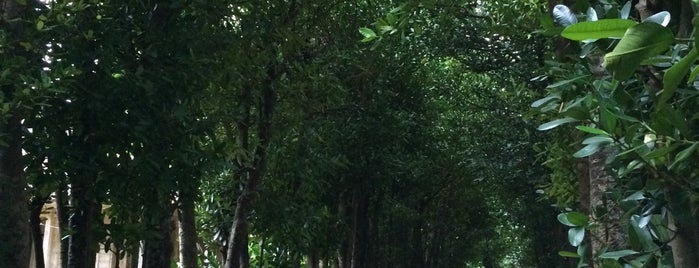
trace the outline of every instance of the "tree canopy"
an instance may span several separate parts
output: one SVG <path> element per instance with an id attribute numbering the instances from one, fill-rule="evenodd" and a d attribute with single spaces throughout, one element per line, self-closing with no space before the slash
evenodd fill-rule
<path id="1" fill-rule="evenodd" d="M 95 267 L 97 251 L 111 252 L 132 267 L 511 267 L 695 267 L 699 265 L 696 169 L 696 60 L 693 1 L 482 1 L 470 0 L 338 1 L 196 1 L 0 0 L 0 241 L 0 267 L 28 267 L 31 257 L 36 267 L 44 267 L 42 211 L 47 203 L 54 204 L 59 222 L 61 268 Z"/>

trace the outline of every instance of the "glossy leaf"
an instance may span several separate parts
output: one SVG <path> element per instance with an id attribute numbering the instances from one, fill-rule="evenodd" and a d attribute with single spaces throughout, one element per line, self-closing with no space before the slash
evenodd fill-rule
<path id="1" fill-rule="evenodd" d="M 611 136 L 606 131 L 599 129 L 591 127 L 585 126 L 576 126 L 576 129 L 589 133 L 598 135 L 602 135 Z"/>
<path id="2" fill-rule="evenodd" d="M 675 160 L 673 162 L 670 166 L 669 169 L 673 169 L 679 163 L 685 160 L 691 156 L 696 150 L 699 143 L 696 142 L 692 144 L 692 145 L 685 149 L 681 151 L 675 156 Z"/>
<path id="3" fill-rule="evenodd" d="M 689 71 L 692 66 L 699 57 L 699 52 L 695 46 L 688 54 L 666 71 L 663 77 L 663 91 L 657 104 L 655 109 L 662 109 L 670 98 L 673 96 L 675 91 Z"/>
<path id="4" fill-rule="evenodd" d="M 580 120 L 568 117 L 564 117 L 566 118 L 557 119 L 543 124 L 537 127 L 537 130 L 542 131 L 549 130 L 564 124 L 572 122 L 579 121 Z"/>
<path id="5" fill-rule="evenodd" d="M 668 25 L 670 21 L 671 17 L 670 13 L 666 11 L 661 11 L 663 12 L 660 12 L 650 16 L 643 20 L 643 22 L 652 22 L 660 25 L 664 27 Z"/>
<path id="6" fill-rule="evenodd" d="M 590 39 L 597 39 L 617 37 L 622 37 L 629 28 L 638 24 L 632 20 L 618 19 L 604 19 L 602 20 L 581 22 L 567 27 L 561 32 L 561 36 L 570 40 L 579 41 Z"/>
<path id="7" fill-rule="evenodd" d="M 636 254 L 640 253 L 632 250 L 621 250 L 619 251 L 606 252 L 600 255 L 599 258 L 606 259 L 612 259 L 617 260 L 620 258 Z"/>
<path id="8" fill-rule="evenodd" d="M 373 40 L 377 38 L 378 37 L 376 33 L 371 29 L 370 28 L 362 27 L 363 28 L 359 28 L 359 32 L 361 33 L 364 38 L 364 39 L 360 40 L 363 42 L 368 42 Z"/>
<path id="9" fill-rule="evenodd" d="M 565 27 L 577 23 L 577 19 L 576 17 L 567 6 L 560 4 L 555 6 L 554 7 L 552 11 L 552 12 L 554 20 L 558 25 Z"/>
<path id="10" fill-rule="evenodd" d="M 668 29 L 658 24 L 650 22 L 645 22 L 636 25 L 628 29 L 619 43 L 612 52 L 605 55 L 605 60 L 604 65 L 612 75 L 614 79 L 620 80 L 624 80 L 630 77 L 643 60 L 661 53 L 667 50 L 674 41 L 674 34 Z"/>
<path id="11" fill-rule="evenodd" d="M 572 155 L 575 157 L 578 158 L 586 157 L 591 155 L 597 152 L 601 149 L 599 143 L 592 143 L 594 144 L 589 144 L 584 147 Z"/>
<path id="12" fill-rule="evenodd" d="M 571 245 L 576 247 L 580 245 L 584 239 L 585 235 L 585 228 L 581 227 L 575 227 L 568 230 L 568 238 L 569 242 Z"/>

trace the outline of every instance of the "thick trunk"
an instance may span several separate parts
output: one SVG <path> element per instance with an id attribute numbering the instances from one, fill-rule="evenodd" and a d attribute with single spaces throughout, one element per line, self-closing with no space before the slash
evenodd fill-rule
<path id="1" fill-rule="evenodd" d="M 69 243 L 67 261 L 67 268 L 94 268 L 96 259 L 97 248 L 95 238 L 92 231 L 96 217 L 98 220 L 100 213 L 100 205 L 90 198 L 88 196 L 84 185 L 74 182 L 71 186 L 74 208 L 68 221 L 69 227 L 72 233 L 69 238 Z"/>
<path id="2" fill-rule="evenodd" d="M 182 194 L 180 197 L 180 222 L 181 226 L 180 247 L 182 268 L 194 268 L 198 267 L 197 262 L 197 236 L 195 218 L 195 212 L 194 199 L 191 194 Z"/>
<path id="3" fill-rule="evenodd" d="M 0 267 L 28 267 L 31 253 L 31 232 L 29 226 L 29 209 L 25 191 L 26 181 L 22 175 L 21 156 L 21 125 L 19 116 L 12 116 L 6 123 L 0 122 L 1 138 L 8 146 L 0 146 L 0 257 Z M 2 2 L 4 8 L 8 8 L 8 3 L 13 1 Z"/>
<path id="4" fill-rule="evenodd" d="M 31 256 L 31 231 L 29 227 L 29 211 L 25 189 L 27 185 L 22 173 L 21 154 L 21 117 L 15 114 L 7 118 L 0 117 L 0 163 L 0 267 L 28 267 Z M 18 35 L 21 30 L 13 23 L 7 22 L 18 18 L 22 9 L 15 0 L 0 0 L 0 24 Z M 3 101 L 11 101 L 15 88 L 9 86 L 0 88 L 0 93 L 6 97 Z M 11 44 L 5 53 L 13 53 L 12 48 L 18 44 Z"/>
<path id="5" fill-rule="evenodd" d="M 160 208 L 155 207 L 145 213 L 149 217 L 154 217 L 158 223 L 155 229 L 158 234 L 157 236 L 152 236 L 144 242 L 143 267 L 148 268 L 167 268 L 171 267 L 171 263 L 173 251 L 172 233 L 173 229 L 172 212 L 166 206 L 158 207 Z"/>
<path id="6" fill-rule="evenodd" d="M 625 246 L 624 230 L 621 225 L 621 217 L 623 213 L 618 205 L 613 200 L 606 198 L 606 193 L 615 186 L 615 179 L 606 171 L 605 162 L 608 155 L 608 150 L 603 150 L 589 157 L 590 206 L 593 216 L 599 223 L 599 227 L 591 229 L 591 247 L 593 256 L 597 256 L 605 247 L 611 249 L 621 249 Z"/>
<path id="7" fill-rule="evenodd" d="M 697 235 L 697 225 L 695 213 L 692 209 L 692 205 L 688 197 L 679 187 L 670 186 L 665 188 L 665 195 L 670 208 L 669 228 L 675 231 L 675 236 L 669 243 L 672 249 L 675 268 L 692 268 L 699 267 L 699 243 Z"/>

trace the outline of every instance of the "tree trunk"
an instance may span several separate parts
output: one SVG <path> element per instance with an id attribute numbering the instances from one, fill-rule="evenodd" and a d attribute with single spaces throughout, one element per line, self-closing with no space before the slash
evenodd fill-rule
<path id="1" fill-rule="evenodd" d="M 254 150 L 250 150 L 249 138 L 251 106 L 254 100 L 251 89 L 247 88 L 243 90 L 241 95 L 242 109 L 241 120 L 237 121 L 238 139 L 238 147 L 252 153 L 249 166 L 239 164 L 239 169 L 243 170 L 245 186 L 236 203 L 236 209 L 229 239 L 225 268 L 249 268 L 248 239 L 248 217 L 252 209 L 252 205 L 263 177 L 266 166 L 268 146 L 271 140 L 272 130 L 272 119 L 276 97 L 273 91 L 272 85 L 281 73 L 276 65 L 272 64 L 268 68 L 267 79 L 262 84 L 257 110 L 257 131 L 255 136 L 258 140 Z"/>
<path id="2" fill-rule="evenodd" d="M 355 191 L 353 201 L 353 230 L 352 251 L 351 268 L 359 268 L 368 266 L 368 256 L 367 252 L 368 240 L 368 200 L 361 191 L 361 187 L 358 187 Z"/>
<path id="3" fill-rule="evenodd" d="M 30 223 L 32 235 L 35 263 L 35 268 L 45 268 L 45 263 L 43 251 L 43 232 L 41 229 L 41 211 L 43 210 L 44 200 L 43 198 L 37 197 L 36 196 L 32 199 L 31 206 L 30 219 Z"/>
<path id="4" fill-rule="evenodd" d="M 61 183 L 56 193 L 55 204 L 56 202 L 56 210 L 58 222 L 60 242 L 60 268 L 67 268 L 67 263 L 69 248 L 69 239 L 61 239 L 68 228 L 67 223 L 68 223 L 67 200 L 66 188 L 65 184 Z"/>
<path id="5" fill-rule="evenodd" d="M 7 144 L 0 144 L 0 267 L 28 267 L 31 256 L 31 231 L 29 227 L 29 212 L 27 196 L 25 190 L 26 182 L 22 172 L 21 155 L 21 119 L 19 115 L 15 114 L 5 118 L 0 117 L 0 140 Z M 6 22 L 19 18 L 22 9 L 15 0 L 0 0 L 0 9 L 2 16 L 0 23 L 15 33 L 22 31 L 17 26 Z M 0 89 L 5 98 L 3 101 L 11 101 L 15 88 L 10 85 Z M 10 44 L 4 53 L 13 53 L 14 47 L 19 44 Z"/>
<path id="6" fill-rule="evenodd" d="M 143 266 L 145 268 L 170 268 L 172 259 L 173 250 L 172 233 L 173 229 L 172 216 L 172 212 L 166 204 L 165 206 L 157 206 L 150 208 L 145 211 L 145 215 L 151 219 L 155 219 L 158 223 L 155 229 L 157 235 L 151 237 L 144 242 Z"/>
<path id="7" fill-rule="evenodd" d="M 21 125 L 19 116 L 13 116 L 5 123 L 0 120 L 0 130 L 6 135 L 0 137 L 9 146 L 0 146 L 0 262 L 0 267 L 28 267 L 31 253 L 31 232 L 29 226 L 29 213 L 28 202 L 25 190 L 26 182 L 22 175 L 21 154 Z M 5 16 L 13 18 L 15 14 L 7 14 L 10 10 L 15 10 L 11 7 L 15 1 L 4 1 L 2 6 L 5 10 Z"/>
<path id="8" fill-rule="evenodd" d="M 608 150 L 603 150 L 594 154 L 589 157 L 590 196 L 590 206 L 593 217 L 600 222 L 599 227 L 590 230 L 591 234 L 591 247 L 593 256 L 597 256 L 605 246 L 611 250 L 620 249 L 624 247 L 625 239 L 623 235 L 625 232 L 621 225 L 621 217 L 623 212 L 615 201 L 606 198 L 606 192 L 615 186 L 615 179 L 606 171 L 605 162 L 608 155 Z"/>
<path id="9" fill-rule="evenodd" d="M 95 238 L 92 231 L 95 222 L 95 218 L 99 218 L 100 212 L 100 205 L 88 196 L 87 186 L 83 185 L 78 182 L 71 183 L 71 191 L 74 202 L 74 209 L 69 218 L 69 227 L 72 233 L 69 238 L 69 243 L 67 261 L 67 267 L 72 268 L 94 268 L 96 259 L 97 248 Z"/>
<path id="10" fill-rule="evenodd" d="M 191 194 L 180 194 L 180 221 L 181 225 L 180 248 L 182 259 L 182 268 L 194 268 L 198 267 L 197 252 L 197 235 L 195 219 L 195 212 L 194 199 Z"/>
<path id="11" fill-rule="evenodd" d="M 695 212 L 687 194 L 682 191 L 679 187 L 673 186 L 668 186 L 665 190 L 665 196 L 670 209 L 669 222 L 669 228 L 675 231 L 675 236 L 669 243 L 672 249 L 675 268 L 692 268 L 699 267 L 699 243 L 697 235 L 697 222 L 695 222 Z"/>

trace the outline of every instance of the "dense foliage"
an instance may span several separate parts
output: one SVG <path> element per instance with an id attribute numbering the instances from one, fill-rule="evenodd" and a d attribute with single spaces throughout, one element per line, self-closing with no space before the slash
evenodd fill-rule
<path id="1" fill-rule="evenodd" d="M 634 7 L 611 1 L 578 1 L 570 10 L 554 1 L 407 0 L 403 1 L 191 1 L 1 0 L 0 33 L 0 238 L 13 242 L 0 245 L 0 267 L 23 267 L 30 255 L 31 240 L 41 241 L 41 209 L 46 202 L 56 202 L 62 236 L 61 264 L 65 267 L 93 267 L 97 250 L 106 250 L 137 263 L 141 253 L 143 267 L 422 267 L 571 267 L 568 256 L 585 265 L 649 267 L 649 263 L 690 267 L 698 261 L 681 259 L 696 252 L 696 225 L 695 110 L 696 51 L 687 1 L 641 1 Z"/>

